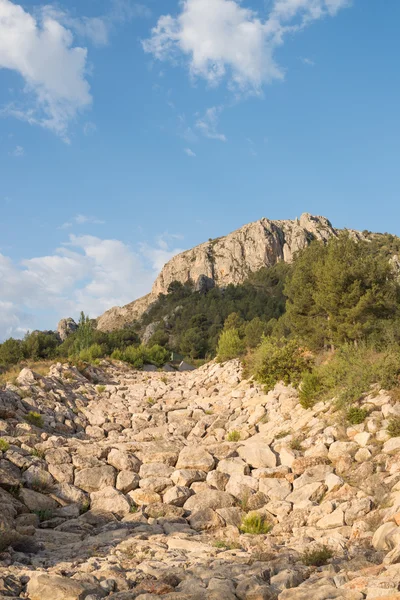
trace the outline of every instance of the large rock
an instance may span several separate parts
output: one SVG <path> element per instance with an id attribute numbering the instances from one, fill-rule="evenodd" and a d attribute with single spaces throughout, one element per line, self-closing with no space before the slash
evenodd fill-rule
<path id="1" fill-rule="evenodd" d="M 66 340 L 68 336 L 75 332 L 78 328 L 77 323 L 71 318 L 64 318 L 59 321 L 57 328 L 57 332 L 59 337 L 62 342 Z"/>
<path id="2" fill-rule="evenodd" d="M 110 512 L 119 516 L 122 517 L 129 513 L 131 504 L 123 494 L 112 487 L 106 487 L 97 492 L 90 493 L 91 509 L 93 512 L 100 511 Z"/>
<path id="3" fill-rule="evenodd" d="M 96 492 L 106 487 L 114 486 L 116 477 L 116 470 L 110 465 L 96 467 L 83 469 L 80 471 L 75 472 L 75 480 L 74 482 L 75 486 L 89 493 Z"/>
<path id="4" fill-rule="evenodd" d="M 96 586 L 92 586 L 70 578 L 53 575 L 37 572 L 30 572 L 29 576 L 30 578 L 27 585 L 27 593 L 30 600 L 83 600 L 91 591 L 96 592 L 99 588 Z"/>
<path id="5" fill-rule="evenodd" d="M 240 447 L 238 451 L 239 456 L 249 465 L 253 468 L 274 467 L 277 465 L 277 458 L 268 445 L 255 442 L 250 441 L 250 442 Z"/>
<path id="6" fill-rule="evenodd" d="M 196 494 L 187 500 L 184 505 L 185 510 L 196 512 L 208 508 L 215 510 L 221 508 L 225 508 L 234 506 L 235 502 L 234 498 L 228 493 L 212 489 L 207 491 Z"/>
<path id="7" fill-rule="evenodd" d="M 213 469 L 215 462 L 212 456 L 205 449 L 194 446 L 187 446 L 181 450 L 176 467 L 177 470 L 182 469 L 188 469 L 199 470 L 207 473 Z"/>

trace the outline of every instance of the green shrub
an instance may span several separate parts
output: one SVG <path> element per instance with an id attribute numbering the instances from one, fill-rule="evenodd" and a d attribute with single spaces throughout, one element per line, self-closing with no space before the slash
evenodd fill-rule
<path id="1" fill-rule="evenodd" d="M 323 391 L 323 384 L 321 378 L 317 372 L 313 371 L 304 373 L 299 393 L 300 402 L 301 406 L 305 409 L 312 408 L 317 401 L 318 401 L 320 396 Z"/>
<path id="2" fill-rule="evenodd" d="M 39 428 L 43 428 L 44 423 L 43 421 L 43 417 L 38 413 L 34 411 L 29 411 L 29 412 L 25 417 L 25 421 L 34 426 Z"/>
<path id="3" fill-rule="evenodd" d="M 247 515 L 243 518 L 240 530 L 243 533 L 251 534 L 253 535 L 266 534 L 270 532 L 273 526 L 268 522 L 264 516 L 257 513 L 252 513 Z"/>
<path id="4" fill-rule="evenodd" d="M 241 436 L 240 432 L 234 430 L 230 432 L 229 432 L 226 437 L 227 441 L 232 442 L 237 442 L 240 440 Z"/>
<path id="5" fill-rule="evenodd" d="M 43 460 L 44 458 L 45 460 L 45 451 L 35 448 L 33 448 L 31 452 L 31 456 L 33 456 Z"/>
<path id="6" fill-rule="evenodd" d="M 103 393 L 106 389 L 106 386 L 104 385 L 97 385 L 96 388 L 97 393 L 99 394 Z"/>
<path id="7" fill-rule="evenodd" d="M 302 449 L 302 442 L 299 438 L 295 438 L 291 440 L 290 444 L 290 448 L 293 450 L 301 451 Z"/>
<path id="8" fill-rule="evenodd" d="M 319 567 L 327 564 L 328 560 L 333 557 L 333 552 L 325 545 L 320 548 L 314 549 L 312 550 L 306 549 L 301 558 L 301 560 L 305 566 L 314 566 Z"/>
<path id="9" fill-rule="evenodd" d="M 130 364 L 134 367 L 139 369 L 143 367 L 143 366 L 146 361 L 147 356 L 145 347 L 141 345 L 142 346 L 128 346 L 123 353 L 123 360 Z"/>
<path id="10" fill-rule="evenodd" d="M 112 352 L 111 357 L 114 360 L 118 360 L 122 361 L 124 358 L 124 352 L 120 350 L 117 349 Z"/>
<path id="11" fill-rule="evenodd" d="M 0 438 L 0 451 L 5 452 L 9 449 L 10 446 L 8 442 L 2 438 Z"/>
<path id="12" fill-rule="evenodd" d="M 240 338 L 239 333 L 237 329 L 232 328 L 222 331 L 222 332 L 219 338 L 217 349 L 217 361 L 222 362 L 236 358 L 240 356 L 244 353 L 245 349 L 245 345 L 244 341 Z"/>
<path id="13" fill-rule="evenodd" d="M 387 425 L 387 431 L 391 438 L 392 437 L 400 437 L 400 416 L 394 416 L 389 419 L 388 427 Z"/>
<path id="14" fill-rule="evenodd" d="M 79 353 L 79 358 L 83 361 L 87 362 L 92 363 L 97 360 L 104 357 L 106 354 L 107 349 L 106 346 L 95 343 L 90 346 L 90 347 L 86 349 L 82 349 Z"/>
<path id="15" fill-rule="evenodd" d="M 250 359 L 250 373 L 261 383 L 265 384 L 267 391 L 273 388 L 278 382 L 283 381 L 286 385 L 291 384 L 298 386 L 302 379 L 304 372 L 311 370 L 312 362 L 311 358 L 307 352 L 301 347 L 296 339 L 287 340 L 282 338 L 276 338 L 264 336 L 261 343 L 256 350 Z"/>
<path id="16" fill-rule="evenodd" d="M 40 522 L 46 521 L 51 519 L 53 518 L 53 514 L 52 510 L 48 509 L 43 509 L 41 510 L 37 510 L 33 511 L 39 518 Z"/>
<path id="17" fill-rule="evenodd" d="M 162 367 L 170 358 L 171 354 L 167 349 L 159 345 L 153 345 L 147 349 L 147 354 L 146 358 L 149 363 L 154 365 L 158 367 Z"/>
<path id="18" fill-rule="evenodd" d="M 350 424 L 355 425 L 363 423 L 365 419 L 368 415 L 368 410 L 354 406 L 352 407 L 351 407 L 347 410 L 346 415 L 347 420 Z"/>

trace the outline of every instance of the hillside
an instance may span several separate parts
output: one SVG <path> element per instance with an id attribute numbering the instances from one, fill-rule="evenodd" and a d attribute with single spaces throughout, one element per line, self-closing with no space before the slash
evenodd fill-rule
<path id="1" fill-rule="evenodd" d="M 344 421 L 331 402 L 320 402 L 307 409 L 301 407 L 296 389 L 279 384 L 267 394 L 258 384 L 243 379 L 238 361 L 219 365 L 211 363 L 192 373 L 141 373 L 123 365 L 104 362 L 100 368 L 90 368 L 82 374 L 68 365 L 54 364 L 45 378 L 25 368 L 15 383 L 0 391 L 0 582 L 2 598 L 36 600 L 132 600 L 222 600 L 328 600 L 397 599 L 399 586 L 400 437 L 394 437 L 390 423 L 399 419 L 399 408 L 394 395 L 378 388 L 361 399 L 364 418 L 358 425 Z"/>
<path id="2" fill-rule="evenodd" d="M 305 213 L 297 220 L 279 220 L 275 221 L 264 218 L 258 221 L 248 224 L 224 237 L 211 240 L 174 257 L 166 264 L 154 283 L 151 293 L 123 307 L 112 308 L 99 317 L 97 324 L 98 330 L 109 331 L 119 329 L 141 317 L 160 294 L 167 294 L 170 284 L 175 281 L 182 283 L 193 282 L 195 286 L 222 287 L 232 284 L 241 284 L 253 273 L 264 267 L 270 267 L 281 261 L 291 263 L 296 252 L 306 247 L 313 239 L 326 241 L 338 234 L 339 230 L 335 229 L 325 217 L 315 216 Z M 358 238 L 364 238 L 362 233 L 354 231 L 353 235 Z"/>

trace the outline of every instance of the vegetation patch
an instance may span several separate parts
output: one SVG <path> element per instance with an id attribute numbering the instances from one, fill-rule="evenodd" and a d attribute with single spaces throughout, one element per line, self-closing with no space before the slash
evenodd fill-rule
<path id="1" fill-rule="evenodd" d="M 388 426 L 387 427 L 387 431 L 391 438 L 392 437 L 400 437 L 400 416 L 394 416 L 389 418 Z"/>
<path id="2" fill-rule="evenodd" d="M 241 524 L 240 531 L 245 534 L 258 535 L 264 534 L 268 534 L 272 529 L 272 525 L 268 522 L 264 516 L 257 513 L 251 513 L 244 517 Z"/>
<path id="3" fill-rule="evenodd" d="M 2 438 L 0 438 L 0 451 L 5 452 L 9 449 L 10 446 L 8 442 Z"/>
<path id="4" fill-rule="evenodd" d="M 308 566 L 312 566 L 319 567 L 327 564 L 328 561 L 333 557 L 333 553 L 331 549 L 325 545 L 319 548 L 307 550 L 302 554 L 301 559 L 304 565 Z"/>
<path id="5" fill-rule="evenodd" d="M 34 411 L 29 411 L 29 412 L 25 417 L 25 421 L 34 426 L 39 428 L 43 428 L 44 423 L 42 415 Z"/>
<path id="6" fill-rule="evenodd" d="M 232 430 L 234 431 L 229 432 L 226 437 L 227 441 L 232 442 L 237 442 L 240 440 L 241 436 L 240 432 L 236 430 Z"/>

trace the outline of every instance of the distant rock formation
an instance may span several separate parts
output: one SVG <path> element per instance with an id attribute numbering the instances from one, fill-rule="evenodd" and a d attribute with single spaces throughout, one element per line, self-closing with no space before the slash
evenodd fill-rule
<path id="1" fill-rule="evenodd" d="M 303 213 L 299 219 L 274 221 L 265 218 L 246 225 L 224 237 L 211 240 L 173 257 L 164 267 L 154 283 L 151 293 L 121 308 L 117 307 L 110 309 L 98 319 L 98 330 L 110 331 L 123 327 L 139 318 L 157 298 L 161 293 L 166 294 L 169 286 L 174 280 L 185 283 L 192 280 L 198 290 L 205 290 L 217 286 L 225 286 L 229 284 L 240 284 L 252 273 L 264 267 L 271 267 L 280 261 L 291 262 L 296 252 L 303 249 L 313 240 L 326 241 L 338 235 L 339 230 L 335 229 L 325 217 Z M 355 231 L 350 231 L 354 236 L 360 239 L 364 236 Z"/>
<path id="2" fill-rule="evenodd" d="M 65 318 L 59 321 L 57 328 L 57 332 L 62 342 L 70 335 L 75 332 L 78 328 L 78 326 L 76 322 L 71 318 Z"/>

